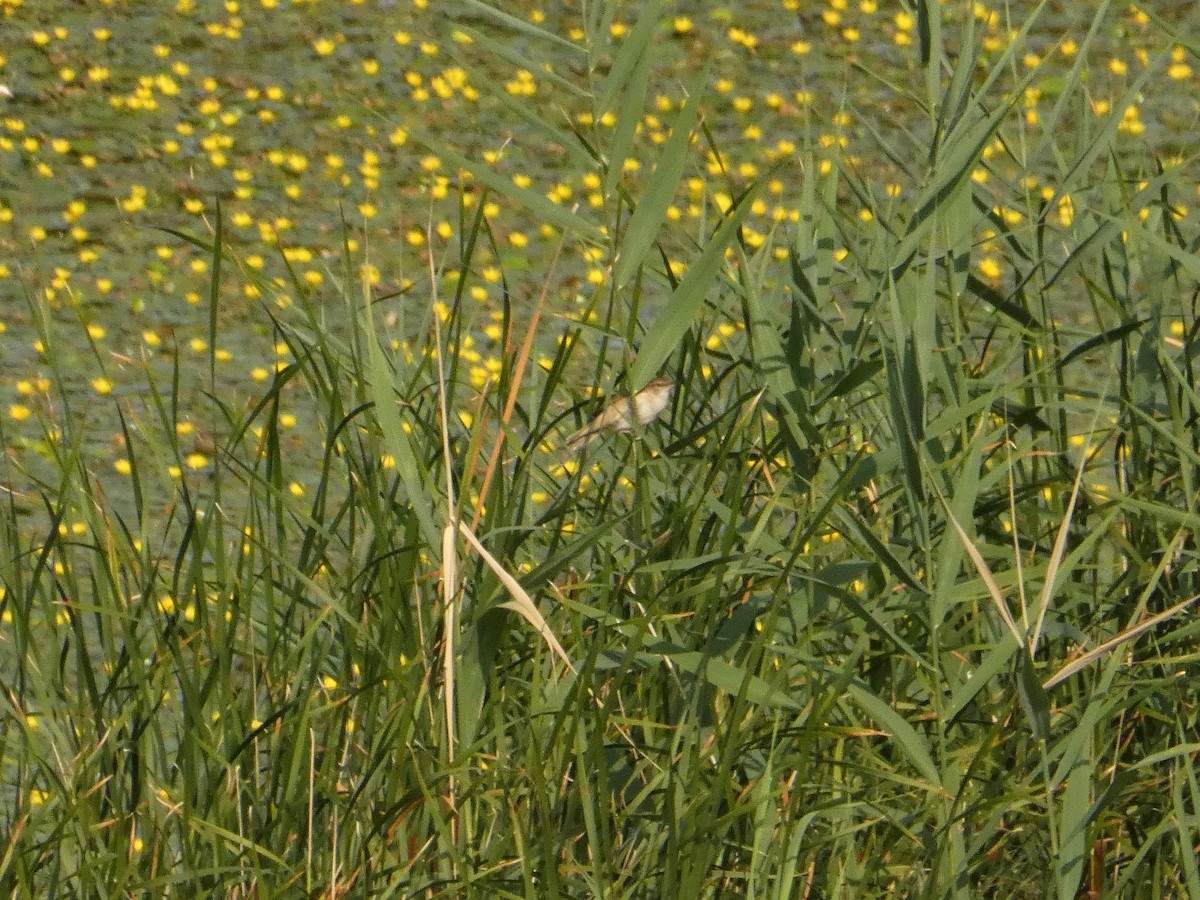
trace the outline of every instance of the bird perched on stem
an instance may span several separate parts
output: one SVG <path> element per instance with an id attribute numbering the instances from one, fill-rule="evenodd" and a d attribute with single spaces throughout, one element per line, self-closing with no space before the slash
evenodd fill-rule
<path id="1" fill-rule="evenodd" d="M 640 425 L 645 425 L 661 415 L 668 405 L 675 385 L 671 378 L 660 377 L 650 382 L 631 399 L 628 395 L 619 395 L 609 402 L 600 414 L 585 426 L 567 437 L 567 447 L 573 451 L 579 450 L 606 429 L 628 433 L 633 427 L 634 417 Z"/>

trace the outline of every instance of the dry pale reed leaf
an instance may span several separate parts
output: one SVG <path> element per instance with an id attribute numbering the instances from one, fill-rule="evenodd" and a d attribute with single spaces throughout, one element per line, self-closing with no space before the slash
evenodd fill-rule
<path id="1" fill-rule="evenodd" d="M 553 652 L 557 654 L 572 673 L 576 671 L 566 653 L 532 600 L 512 575 L 491 555 L 465 523 L 459 522 L 459 530 L 497 576 L 512 597 L 512 601 L 501 605 L 514 610 L 524 617 L 539 633 Z"/>

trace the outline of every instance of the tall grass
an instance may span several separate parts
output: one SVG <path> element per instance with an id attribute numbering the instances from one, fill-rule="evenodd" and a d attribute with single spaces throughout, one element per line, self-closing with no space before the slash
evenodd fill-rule
<path id="1" fill-rule="evenodd" d="M 1194 188 L 1194 158 L 1172 168 L 1142 157 L 1111 126 L 1092 132 L 1076 114 L 1086 95 L 1078 67 L 1062 79 L 1056 126 L 1031 132 L 1012 107 L 1025 84 L 1012 77 L 1022 38 L 985 66 L 968 32 L 952 57 L 933 27 L 925 50 L 928 132 L 879 147 L 920 189 L 889 200 L 872 173 L 808 144 L 798 223 L 755 246 L 741 229 L 758 189 L 743 190 L 697 241 L 682 275 L 666 267 L 667 247 L 687 246 L 667 212 L 703 138 L 701 76 L 640 187 L 619 174 L 640 115 L 620 115 L 604 146 L 523 108 L 530 125 L 584 150 L 612 200 L 606 233 L 585 213 L 548 204 L 565 240 L 595 242 L 612 262 L 612 278 L 563 317 L 559 297 L 505 303 L 495 379 L 473 388 L 462 350 L 481 324 L 466 291 L 489 233 L 480 193 L 464 208 L 465 238 L 404 296 L 376 297 L 348 247 L 338 289 L 263 315 L 295 359 L 246 407 L 229 401 L 212 364 L 197 376 L 177 355 L 170 385 L 147 374 L 145 395 L 112 402 L 129 468 L 127 490 L 113 491 L 64 374 L 45 419 L 46 472 L 4 469 L 0 512 L 5 785 L 0 889 L 14 895 L 619 896 L 1199 895 L 1194 614 L 1184 604 L 1197 596 L 1196 241 L 1173 211 Z M 661 370 L 678 384 L 664 421 L 568 455 L 562 439 L 596 409 L 583 386 L 639 388 Z M 610 80 L 574 86 L 607 109 L 643 109 L 656 3 L 607 66 L 587 65 Z M 178 425 L 180 380 L 206 378 L 215 448 L 210 470 L 192 471 Z M 317 461 L 294 452 L 279 421 L 281 396 L 300 389 L 320 414 Z M 218 225 L 212 236 L 184 235 L 210 252 L 214 337 L 222 283 L 239 275 Z M 460 157 L 478 189 L 541 208 L 544 201 Z M 1027 194 L 1022 172 L 1051 173 L 1054 195 Z M 985 251 L 1001 262 L 998 285 L 979 278 L 973 262 Z M 64 325 L 42 316 L 45 347 Z M 526 41 L 554 39 L 520 22 Z M 484 52 L 504 43 L 477 30 Z"/>

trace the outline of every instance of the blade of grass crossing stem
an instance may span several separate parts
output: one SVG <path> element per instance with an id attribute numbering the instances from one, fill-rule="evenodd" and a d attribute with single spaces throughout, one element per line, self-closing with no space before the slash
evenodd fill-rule
<path id="1" fill-rule="evenodd" d="M 1148 4 L 1139 3 L 1130 8 L 1137 10 L 1139 14 L 1144 15 L 1166 34 L 1170 35 L 1174 43 L 1186 49 L 1193 59 L 1200 58 L 1200 37 L 1182 22 L 1178 25 L 1165 19 Z"/>
<path id="2" fill-rule="evenodd" d="M 485 32 L 472 28 L 459 25 L 456 30 L 467 36 L 480 48 L 512 64 L 516 69 L 537 73 L 537 77 L 548 81 L 572 94 L 576 97 L 584 100 L 588 99 L 587 92 L 574 83 L 542 65 L 538 62 L 514 50 L 510 42 L 495 39 Z"/>
<path id="3" fill-rule="evenodd" d="M 986 145 L 1017 100 L 1013 97 L 991 115 L 972 124 L 963 123 L 946 137 L 944 145 L 945 153 L 938 160 L 930 181 L 914 205 L 915 211 L 909 220 L 905 232 L 897 244 L 892 256 L 892 275 L 898 281 L 907 270 L 930 230 L 936 226 L 938 219 L 935 213 L 945 204 L 955 191 L 971 189 L 970 173 L 975 169 Z"/>
<path id="4" fill-rule="evenodd" d="M 915 203 L 915 212 L 910 218 L 904 234 L 898 243 L 892 257 L 892 275 L 898 279 L 909 266 L 926 235 L 938 220 L 934 215 L 957 188 L 970 189 L 969 175 L 976 167 L 986 145 L 1038 72 L 1036 68 L 1028 73 L 1021 82 L 991 114 L 983 117 L 965 117 L 944 137 L 930 181 Z M 1005 57 L 1011 55 L 1014 42 L 1005 52 Z"/>
<path id="5" fill-rule="evenodd" d="M 632 140 L 634 127 L 643 114 L 651 52 L 651 41 L 661 13 L 662 0 L 654 0 L 639 13 L 638 20 L 623 41 L 606 78 L 604 88 L 593 109 L 595 120 L 610 112 L 619 95 L 625 92 L 625 101 L 622 105 L 614 132 L 613 144 L 621 143 L 618 135 L 627 134 L 626 149 Z M 624 157 L 610 157 L 610 168 L 616 163 L 618 170 Z M 606 181 L 605 194 L 610 193 L 614 183 L 611 179 Z M 622 124 L 622 119 L 632 117 L 632 123 Z"/>
<path id="6" fill-rule="evenodd" d="M 1056 141 L 1060 140 L 1064 130 L 1060 123 L 1079 102 L 1081 90 L 1084 86 L 1085 68 L 1092 57 L 1091 51 L 1104 22 L 1108 21 L 1108 11 L 1112 0 L 1102 0 L 1092 18 L 1092 22 L 1085 37 L 1078 45 L 1071 68 L 1062 81 L 1055 104 L 1050 114 L 1041 119 L 1042 136 L 1030 159 L 1041 159 L 1045 153 Z M 1066 127 L 1075 130 L 1069 123 Z"/>
<path id="7" fill-rule="evenodd" d="M 781 853 L 772 891 L 769 896 L 774 900 L 785 900 L 794 896 L 793 891 L 797 885 L 796 878 L 796 871 L 801 852 L 801 846 L 809 825 L 817 818 L 817 812 L 807 812 L 789 828 L 790 832 L 785 850 Z"/>
<path id="8" fill-rule="evenodd" d="M 445 142 L 422 130 L 410 130 L 410 136 L 435 152 L 447 165 L 468 171 L 483 185 L 515 203 L 527 209 L 543 222 L 578 235 L 587 240 L 599 240 L 601 235 L 593 224 L 573 213 L 565 207 L 553 202 L 541 193 L 531 189 L 519 187 L 509 178 L 499 174 L 488 166 L 468 158 L 454 150 Z"/>
<path id="9" fill-rule="evenodd" d="M 741 667 L 706 653 L 686 651 L 661 653 L 660 658 L 668 661 L 682 671 L 701 677 L 710 684 L 733 697 L 744 697 L 745 701 L 758 706 L 796 711 L 800 707 L 795 700 L 773 684 Z"/>
<path id="10" fill-rule="evenodd" d="M 643 115 L 648 87 L 651 56 L 648 46 L 648 34 L 641 36 L 641 47 L 633 42 L 639 37 L 635 33 L 622 47 L 618 60 L 618 66 L 632 58 L 634 63 L 633 71 L 618 73 L 622 79 L 629 75 L 628 90 L 624 93 L 613 131 L 608 156 L 608 164 L 602 191 L 607 198 L 612 196 L 624 169 L 624 162 L 628 155 L 633 143 L 637 127 Z M 614 101 L 607 95 L 601 106 L 602 112 L 596 116 L 597 121 L 609 112 L 608 105 Z M 615 66 L 610 76 L 610 90 L 614 85 L 613 81 L 619 67 Z M 614 84 L 624 86 L 623 80 Z M 631 57 L 630 51 L 639 51 Z"/>
<path id="11" fill-rule="evenodd" d="M 697 119 L 699 104 L 711 66 L 710 62 L 687 84 L 687 99 L 673 123 L 670 136 L 665 143 L 633 213 L 621 238 L 620 250 L 614 266 L 613 283 L 618 290 L 626 284 L 643 260 L 665 219 L 686 165 L 691 156 L 689 152 L 692 129 Z M 610 167 L 621 164 L 610 159 Z M 637 391 L 643 383 L 631 386 Z"/>
<path id="12" fill-rule="evenodd" d="M 770 878 L 770 873 L 773 862 L 771 851 L 777 839 L 776 831 L 779 809 L 773 789 L 775 762 L 773 749 L 768 755 L 763 770 L 750 792 L 750 806 L 754 811 L 753 817 L 754 827 L 746 892 L 749 897 L 762 896 L 763 888 Z"/>
<path id="13" fill-rule="evenodd" d="M 762 182 L 756 184 L 744 195 L 711 237 L 698 259 L 690 264 L 682 280 L 665 307 L 650 327 L 642 342 L 629 376 L 630 390 L 637 391 L 644 387 L 659 371 L 693 321 L 720 270 L 726 249 L 736 236 L 742 222 L 762 189 Z"/>
<path id="14" fill-rule="evenodd" d="M 925 498 L 920 463 L 920 447 L 922 440 L 923 389 L 916 371 L 915 356 L 911 338 L 904 336 L 902 346 L 898 348 L 885 346 L 885 363 L 888 391 L 887 398 L 891 414 L 894 434 L 902 464 L 901 469 L 910 502 L 919 523 L 919 509 Z"/>
<path id="15" fill-rule="evenodd" d="M 1191 756 L 1184 756 L 1174 767 L 1172 781 L 1172 802 L 1180 849 L 1178 856 L 1184 869 L 1184 876 L 1188 889 L 1188 896 L 1193 898 L 1200 897 L 1200 866 L 1196 855 L 1193 851 L 1196 841 L 1195 835 L 1196 821 L 1194 811 L 1200 803 L 1200 789 L 1193 760 Z M 1185 781 L 1189 789 L 1190 803 L 1184 804 L 1183 787 Z"/>
<path id="16" fill-rule="evenodd" d="M 907 334 L 910 338 L 918 384 L 929 384 L 937 346 L 935 309 L 937 304 L 936 279 L 941 276 L 942 267 L 939 263 L 940 251 L 940 229 L 935 229 L 930 236 L 929 246 L 924 265 L 910 277 L 900 278 L 891 285 L 892 309 L 899 314 L 895 324 L 896 334 Z"/>
<path id="17" fill-rule="evenodd" d="M 1023 18 L 1019 32 L 1010 40 L 1006 42 L 1002 53 L 994 60 L 981 85 L 977 88 L 976 95 L 981 97 L 989 93 L 1002 78 L 1007 78 L 1014 71 L 1022 67 L 1017 59 L 1025 54 L 1029 36 L 1036 26 L 1042 13 L 1046 8 L 1050 0 L 1042 0 L 1039 4 Z M 1023 95 L 1029 76 L 1013 89 L 1005 86 L 1004 90 L 1007 97 L 1009 90 L 1015 90 L 1018 95 Z M 1040 65 L 1030 70 L 1030 75 L 1035 76 L 1039 74 Z"/>
<path id="18" fill-rule="evenodd" d="M 935 134 L 940 138 L 950 131 L 967 109 L 970 102 L 974 79 L 979 67 L 979 46 L 975 39 L 974 18 L 968 16 L 961 33 L 954 36 L 961 50 L 957 52 L 949 84 L 942 90 L 942 68 L 949 65 L 941 41 L 941 17 L 939 11 L 936 17 L 936 39 L 938 43 L 937 53 L 933 54 L 926 68 L 927 85 L 932 85 L 935 90 L 930 95 L 930 109 L 937 112 Z M 936 152 L 939 145 L 935 142 L 931 150 Z M 939 91 L 943 96 L 936 96 Z"/>
<path id="19" fill-rule="evenodd" d="M 593 110 L 596 121 L 611 109 L 616 98 L 628 85 L 633 89 L 637 76 L 635 72 L 647 55 L 653 34 L 659 23 L 663 0 L 652 0 L 640 12 L 636 23 L 624 38 L 606 78 L 604 89 Z M 634 113 L 640 118 L 642 109 L 640 101 Z"/>
<path id="20" fill-rule="evenodd" d="M 528 361 L 532 352 L 544 304 L 552 282 L 553 274 L 566 239 L 560 240 L 550 260 L 546 275 L 522 343 L 512 364 L 508 389 L 500 419 L 501 428 L 492 447 L 479 489 L 480 504 L 472 520 L 471 527 L 476 527 L 482 514 L 482 505 L 486 503 L 493 477 L 498 470 L 502 451 L 506 438 L 506 432 L 517 404 Z M 511 357 L 510 334 L 506 333 L 504 339 L 504 352 L 506 357 Z M 568 348 L 570 344 L 559 344 L 560 354 Z M 552 391 L 552 375 L 545 390 Z"/>
<path id="21" fill-rule="evenodd" d="M 947 254 L 946 273 L 949 279 L 950 296 L 956 304 L 964 294 L 971 274 L 970 265 L 973 242 L 972 233 L 975 222 L 975 213 L 971 189 L 954 192 L 943 208 L 942 225 Z M 928 304 L 932 308 L 935 302 L 935 272 L 940 268 L 930 263 L 928 275 Z"/>
<path id="22" fill-rule="evenodd" d="M 211 277 L 209 294 L 209 349 L 210 389 L 216 394 L 215 370 L 217 345 L 217 327 L 220 291 L 221 266 L 223 254 L 223 220 L 219 198 L 215 205 L 215 214 Z"/>
<path id="23" fill-rule="evenodd" d="M 852 682 L 847 689 L 853 700 L 890 735 L 892 739 L 921 775 L 930 782 L 931 787 L 941 788 L 941 777 L 925 743 L 912 726 L 889 705 L 869 691 Z"/>
<path id="24" fill-rule="evenodd" d="M 816 443 L 808 411 L 797 409 L 807 395 L 799 381 L 802 370 L 798 360 L 790 359 L 780 336 L 784 326 L 771 318 L 758 291 L 749 285 L 744 293 L 746 312 L 746 323 L 750 344 L 755 350 L 757 368 L 775 407 L 775 411 L 795 453 L 810 443 Z"/>
<path id="25" fill-rule="evenodd" d="M 764 391 L 770 391 L 775 398 L 783 398 L 801 389 L 801 378 L 804 372 L 799 359 L 790 354 L 793 349 L 802 355 L 803 347 L 792 343 L 786 344 L 779 338 L 786 325 L 769 315 L 767 308 L 778 309 L 785 301 L 781 296 L 777 302 L 765 303 L 762 294 L 762 280 L 749 277 L 750 265 L 741 247 L 735 245 L 732 249 L 736 252 L 743 299 L 747 316 L 747 327 L 751 334 L 751 346 L 755 348 L 754 358 L 765 381 Z M 802 335 L 800 341 L 807 340 Z"/>
<path id="26" fill-rule="evenodd" d="M 1024 645 L 1024 638 L 1013 619 L 993 573 L 955 516 L 949 504 L 939 493 L 939 498 L 957 535 L 983 582 L 992 600 L 1003 623 L 1018 645 Z"/>
<path id="27" fill-rule="evenodd" d="M 963 587 L 958 578 L 962 563 L 963 545 L 960 541 L 947 540 L 942 542 L 937 554 L 936 577 L 930 602 L 930 629 L 937 629 L 941 624 L 948 609 L 953 605 L 958 593 Z M 953 505 L 948 509 L 957 522 L 959 518 L 970 521 L 973 514 L 979 491 L 979 472 L 982 466 L 982 444 L 991 437 L 990 433 L 981 429 L 975 437 L 954 474 Z"/>
<path id="28" fill-rule="evenodd" d="M 1019 647 L 1016 665 L 1015 685 L 1019 702 L 1028 719 L 1033 736 L 1040 741 L 1048 741 L 1050 734 L 1050 704 L 1048 694 L 1037 679 L 1033 659 L 1027 645 Z"/>
<path id="29" fill-rule="evenodd" d="M 591 171 L 596 166 L 596 157 L 581 142 L 574 140 L 564 140 L 562 124 L 552 123 L 540 114 L 544 107 L 531 104 L 524 98 L 511 96 L 502 84 L 495 83 L 494 74 L 470 63 L 467 57 L 452 46 L 449 51 L 456 65 L 463 69 L 470 84 L 477 85 L 507 111 L 525 122 L 537 134 L 525 133 L 525 139 L 543 144 L 554 144 L 561 147 L 569 159 L 565 166 L 583 172 Z M 468 34 L 473 34 L 473 30 L 465 29 Z M 503 119 L 503 113 L 496 116 Z"/>
<path id="30" fill-rule="evenodd" d="M 939 16 L 935 21 L 930 12 L 930 0 L 915 0 L 916 23 L 918 37 L 919 57 L 925 72 L 927 93 L 932 104 L 936 104 L 941 95 L 938 77 L 941 57 L 934 53 L 935 28 L 940 29 L 940 5 L 934 2 L 934 14 Z M 936 42 L 940 45 L 940 39 Z"/>
<path id="31" fill-rule="evenodd" d="M 1057 859 L 1055 863 L 1055 870 L 1057 893 L 1060 900 L 1072 900 L 1076 897 L 1083 874 L 1087 853 L 1088 826 L 1092 801 L 1092 786 L 1095 773 L 1095 756 L 1092 736 L 1088 734 L 1086 750 L 1080 754 L 1067 778 L 1059 809 L 1059 835 Z"/>
<path id="32" fill-rule="evenodd" d="M 554 44 L 557 51 L 564 51 L 573 56 L 583 53 L 585 48 L 554 33 L 538 27 L 527 20 L 506 13 L 478 0 L 461 0 L 462 5 L 480 16 L 491 19 L 506 27 L 532 38 Z"/>
<path id="33" fill-rule="evenodd" d="M 375 329 L 370 310 L 370 297 L 366 294 L 362 312 L 364 327 L 368 334 L 368 387 L 383 434 L 386 445 L 396 461 L 396 469 L 407 496 L 404 498 L 417 518 L 422 539 L 431 550 L 440 547 L 440 528 L 436 525 L 432 514 L 433 496 L 432 486 L 427 483 L 428 475 L 421 477 L 422 468 L 401 422 L 392 373 L 384 357 L 379 335 Z M 364 292 L 369 290 L 364 284 Z"/>
<path id="34" fill-rule="evenodd" d="M 1135 218 L 1131 217 L 1130 221 L 1136 223 L 1138 233 L 1137 237 L 1148 245 L 1143 252 L 1152 252 L 1163 257 L 1167 257 L 1174 263 L 1183 269 L 1194 279 L 1200 279 L 1200 259 L 1197 259 L 1195 252 L 1179 246 L 1167 240 L 1159 233 L 1146 225 L 1140 217 Z M 1167 271 L 1166 266 L 1161 266 L 1158 270 Z"/>
<path id="35" fill-rule="evenodd" d="M 969 678 L 953 686 L 948 707 L 943 707 L 942 716 L 943 720 L 949 722 L 954 720 L 971 701 L 999 675 L 1010 670 L 1010 661 L 1014 652 L 1024 647 L 1008 633 L 1000 635 L 983 656 L 982 661 L 971 669 Z"/>
<path id="36" fill-rule="evenodd" d="M 1104 122 L 1103 127 L 1094 134 L 1092 142 L 1080 156 L 1072 163 L 1069 171 L 1057 180 L 1057 192 L 1047 203 L 1054 204 L 1060 195 L 1076 192 L 1091 180 L 1091 169 L 1098 156 L 1110 153 L 1119 130 L 1123 123 L 1123 111 L 1139 104 L 1147 83 L 1153 75 L 1161 76 L 1161 67 L 1170 51 L 1165 49 L 1142 68 L 1122 96 L 1111 105 L 1112 112 Z"/>
<path id="37" fill-rule="evenodd" d="M 598 51 L 603 52 L 611 43 L 612 26 L 621 7 L 623 0 L 606 0 L 602 3 L 589 3 L 593 13 L 587 22 L 586 35 L 587 48 L 594 70 Z"/>
<path id="38" fill-rule="evenodd" d="M 833 279 L 835 254 L 841 240 L 840 224 L 835 218 L 832 211 L 839 208 L 838 195 L 841 174 L 839 164 L 835 160 L 823 177 L 817 176 L 802 179 L 802 221 L 811 232 L 808 242 L 803 247 L 805 269 L 813 274 L 811 279 L 820 295 L 825 297 L 830 288 Z M 806 160 L 805 171 L 815 173 L 822 171 L 815 157 L 810 155 Z M 802 239 L 807 235 L 804 228 L 798 233 Z"/>

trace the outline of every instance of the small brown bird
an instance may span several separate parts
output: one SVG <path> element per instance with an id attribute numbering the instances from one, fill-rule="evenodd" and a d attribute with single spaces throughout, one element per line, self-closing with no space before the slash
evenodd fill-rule
<path id="1" fill-rule="evenodd" d="M 668 406 L 675 383 L 670 378 L 660 377 L 648 383 L 633 399 L 632 405 L 628 395 L 618 395 L 587 425 L 567 437 L 567 447 L 573 451 L 580 449 L 604 430 L 609 429 L 619 432 L 629 432 L 632 428 L 633 416 L 643 426 L 658 417 Z"/>

